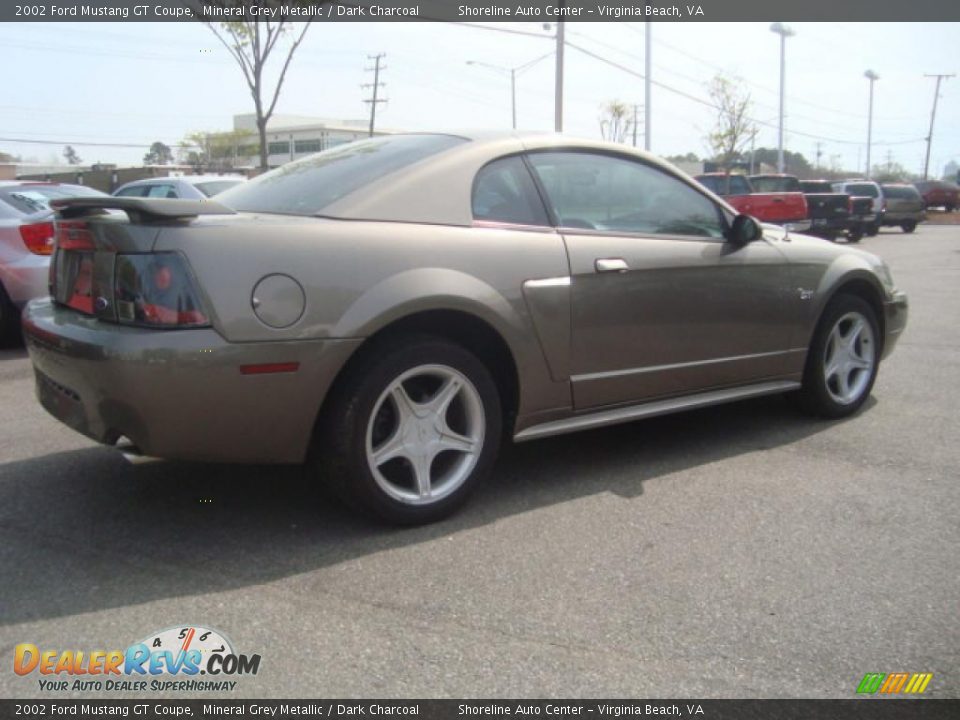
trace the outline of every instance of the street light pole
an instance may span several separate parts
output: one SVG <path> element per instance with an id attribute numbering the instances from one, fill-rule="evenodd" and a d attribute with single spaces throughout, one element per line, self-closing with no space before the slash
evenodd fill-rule
<path id="1" fill-rule="evenodd" d="M 473 65 L 487 68 L 496 72 L 510 75 L 511 99 L 511 109 L 512 127 L 515 131 L 517 127 L 516 76 L 520 74 L 553 54 L 552 52 L 536 58 L 524 64 L 512 67 L 505 67 L 480 61 L 470 60 L 466 61 L 466 65 Z"/>
<path id="2" fill-rule="evenodd" d="M 872 178 L 871 165 L 872 125 L 874 89 L 874 83 L 880 76 L 872 70 L 866 70 L 864 76 L 870 81 L 869 90 L 868 123 L 866 154 L 866 162 L 865 175 L 868 180 Z"/>
<path id="3" fill-rule="evenodd" d="M 556 35 L 555 68 L 555 131 L 559 133 L 563 131 L 563 91 L 565 31 L 565 22 L 561 21 L 557 23 Z"/>
<path id="4" fill-rule="evenodd" d="M 784 159 L 784 121 L 785 99 L 785 48 L 786 38 L 795 34 L 793 30 L 784 24 L 777 22 L 770 25 L 770 30 L 776 34 L 780 35 L 780 86 L 779 109 L 778 152 L 778 159 L 777 163 L 778 173 L 783 173 L 785 168 Z"/>

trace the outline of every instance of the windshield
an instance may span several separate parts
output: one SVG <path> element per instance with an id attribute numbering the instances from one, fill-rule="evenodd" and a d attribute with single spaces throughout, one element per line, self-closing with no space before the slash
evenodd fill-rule
<path id="1" fill-rule="evenodd" d="M 920 198 L 919 194 L 915 188 L 907 186 L 895 186 L 885 185 L 883 187 L 883 191 L 886 197 L 896 199 L 905 199 L 916 200 Z"/>
<path id="2" fill-rule="evenodd" d="M 467 141 L 463 138 L 446 135 L 397 135 L 360 141 L 340 146 L 287 164 L 227 191 L 216 197 L 219 202 L 240 211 L 301 215 L 318 215 L 335 202 L 355 191 L 391 173 Z"/>
<path id="3" fill-rule="evenodd" d="M 829 182 L 806 181 L 800 182 L 801 190 L 805 193 L 832 193 L 833 191 Z"/>
<path id="4" fill-rule="evenodd" d="M 102 192 L 88 187 L 73 185 L 58 185 L 24 184 L 14 186 L 0 187 L 0 200 L 23 214 L 32 214 L 50 211 L 49 201 L 54 199 L 61 198 L 97 196 L 106 196 Z"/>
<path id="5" fill-rule="evenodd" d="M 209 197 L 225 191 L 243 182 L 240 180 L 222 180 L 220 181 L 213 181 L 198 183 L 194 185 L 200 192 Z"/>
<path id="6" fill-rule="evenodd" d="M 855 183 L 846 185 L 846 191 L 851 195 L 864 197 L 878 198 L 879 194 L 878 187 L 871 183 Z"/>
<path id="7" fill-rule="evenodd" d="M 800 187 L 799 181 L 793 177 L 771 177 L 753 176 L 750 181 L 756 192 L 770 193 L 793 192 L 800 192 Z"/>

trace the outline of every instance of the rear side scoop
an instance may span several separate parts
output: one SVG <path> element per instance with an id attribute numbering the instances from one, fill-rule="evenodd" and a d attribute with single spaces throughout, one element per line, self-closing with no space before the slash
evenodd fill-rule
<path id="1" fill-rule="evenodd" d="M 99 210 L 115 209 L 125 211 L 133 223 L 144 223 L 168 220 L 183 220 L 205 215 L 236 214 L 236 211 L 214 201 L 158 198 L 116 197 L 77 197 L 51 200 L 50 204 L 57 212 L 59 217 L 66 219 L 87 215 Z"/>

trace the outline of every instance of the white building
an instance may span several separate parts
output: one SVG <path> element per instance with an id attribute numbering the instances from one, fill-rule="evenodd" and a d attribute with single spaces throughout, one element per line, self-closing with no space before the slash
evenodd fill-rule
<path id="1" fill-rule="evenodd" d="M 293 160 L 343 144 L 368 137 L 369 120 L 336 120 L 305 116 L 273 114 L 267 126 L 268 163 L 270 167 L 276 167 Z M 242 130 L 251 132 L 252 151 L 257 143 L 256 114 L 248 113 L 233 116 L 234 131 Z M 259 165 L 259 156 L 252 155 L 238 158 L 240 164 L 254 166 Z M 375 135 L 389 134 L 395 131 L 376 129 Z"/>

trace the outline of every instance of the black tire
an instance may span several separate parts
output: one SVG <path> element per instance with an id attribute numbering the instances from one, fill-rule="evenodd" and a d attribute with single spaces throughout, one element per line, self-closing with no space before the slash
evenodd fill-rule
<path id="1" fill-rule="evenodd" d="M 850 231 L 848 234 L 848 242 L 853 243 L 859 243 L 863 236 L 863 231 L 859 229 L 854 231 Z"/>
<path id="2" fill-rule="evenodd" d="M 502 416 L 499 392 L 488 368 L 465 348 L 435 336 L 422 335 L 389 340 L 368 349 L 337 383 L 320 419 L 311 465 L 348 506 L 391 524 L 406 525 L 424 524 L 439 520 L 458 510 L 491 469 L 499 449 L 502 432 Z M 481 434 L 477 452 L 445 451 L 426 461 L 428 479 L 439 468 L 441 497 L 435 500 L 420 497 L 402 500 L 397 493 L 418 494 L 415 463 L 404 454 L 373 468 L 368 457 L 368 430 L 371 438 L 371 452 L 375 451 L 374 434 L 381 432 L 380 448 L 399 437 L 404 420 L 394 395 L 387 397 L 387 390 L 398 382 L 417 408 L 426 408 L 413 398 L 417 391 L 427 396 L 439 389 L 444 377 L 467 381 L 439 414 L 444 428 L 453 429 L 449 413 L 460 414 L 460 422 L 474 426 L 474 435 Z M 431 368 L 440 373 L 437 390 L 429 389 Z M 410 442 L 426 441 L 417 426 Z M 406 415 L 410 422 L 428 423 L 427 419 Z M 419 374 L 407 380 L 399 380 L 412 371 Z M 472 433 L 456 430 L 463 438 Z M 476 413 L 478 400 L 482 413 Z M 408 383 L 422 383 L 419 388 Z"/>
<path id="3" fill-rule="evenodd" d="M 0 285 L 0 348 L 10 347 L 18 342 L 20 326 L 19 319 L 19 312 L 9 299 L 1 283 Z"/>
<path id="4" fill-rule="evenodd" d="M 908 234 L 914 232 L 918 224 L 914 221 L 907 221 L 901 224 L 901 228 L 903 232 Z"/>
<path id="5" fill-rule="evenodd" d="M 865 233 L 867 237 L 872 237 L 878 235 L 880 226 L 877 224 L 871 224 L 867 226 Z"/>
<path id="6" fill-rule="evenodd" d="M 948 213 L 954 212 L 955 206 L 951 205 L 947 205 L 945 207 L 945 211 Z"/>
<path id="7" fill-rule="evenodd" d="M 828 418 L 839 418 L 851 415 L 857 412 L 869 396 L 876 378 L 880 362 L 881 340 L 876 316 L 870 304 L 857 295 L 841 294 L 830 301 L 819 321 L 808 352 L 799 398 L 802 409 L 811 414 Z M 869 326 L 870 336 L 860 336 L 859 354 L 865 354 L 868 343 L 872 352 L 872 363 L 869 370 L 852 370 L 850 377 L 855 377 L 858 391 L 854 397 L 841 401 L 836 397 L 843 390 L 837 385 L 839 378 L 831 381 L 832 375 L 828 377 L 826 369 L 828 353 L 832 351 L 831 335 L 840 322 L 841 329 L 851 321 L 850 317 L 860 317 Z M 867 373 L 862 379 L 859 373 Z"/>

